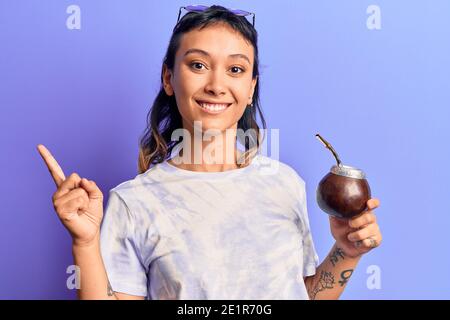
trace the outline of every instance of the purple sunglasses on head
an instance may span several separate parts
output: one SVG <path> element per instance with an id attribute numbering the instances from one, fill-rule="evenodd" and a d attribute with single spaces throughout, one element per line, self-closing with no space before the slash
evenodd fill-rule
<path id="1" fill-rule="evenodd" d="M 181 10 L 184 9 L 188 12 L 202 12 L 208 9 L 209 7 L 210 6 L 200 5 L 188 5 L 190 6 L 186 6 L 180 7 L 177 22 L 178 23 L 180 19 L 181 14 Z M 254 27 L 255 21 L 255 14 L 253 13 L 238 9 L 231 9 L 227 8 L 227 10 L 238 16 L 247 16 L 251 15 L 252 17 L 252 24 Z"/>

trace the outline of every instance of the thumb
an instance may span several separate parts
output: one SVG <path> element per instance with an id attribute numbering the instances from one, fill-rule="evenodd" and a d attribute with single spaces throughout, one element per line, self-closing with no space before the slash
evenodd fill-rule
<path id="1" fill-rule="evenodd" d="M 98 187 L 95 182 L 91 180 L 87 180 L 86 178 L 82 178 L 80 183 L 83 188 L 88 194 L 89 199 L 92 200 L 101 200 L 103 199 L 103 195 L 101 191 Z"/>

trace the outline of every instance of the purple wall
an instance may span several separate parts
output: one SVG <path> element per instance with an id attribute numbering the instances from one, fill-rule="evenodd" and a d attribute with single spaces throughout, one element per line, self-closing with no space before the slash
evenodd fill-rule
<path id="1" fill-rule="evenodd" d="M 354 1 L 278 1 L 275 9 L 265 2 L 221 1 L 223 6 L 246 9 L 256 13 L 256 27 L 260 35 L 261 85 L 262 104 L 269 127 L 280 129 L 280 160 L 293 166 L 307 182 L 309 216 L 313 234 L 320 258 L 324 258 L 333 243 L 326 216 L 315 203 L 315 186 L 333 163 L 331 156 L 313 136 L 318 131 L 333 144 L 345 163 L 365 169 L 374 195 L 381 200 L 381 207 L 376 210 L 384 238 L 383 245 L 363 258 L 342 298 L 355 299 L 450 298 L 450 267 L 448 229 L 450 218 L 445 200 L 449 198 L 450 75 L 450 1 Z M 180 6 L 191 3 L 152 1 L 31 1 L 1 0 L 0 5 L 0 163 L 1 170 L 0 298 L 25 299 L 75 299 L 75 290 L 68 290 L 66 268 L 72 264 L 70 237 L 53 212 L 51 197 L 55 187 L 36 149 L 38 142 L 49 147 L 68 175 L 73 171 L 96 181 L 104 193 L 121 182 L 133 178 L 137 172 L 138 139 L 145 126 L 146 115 L 158 88 L 161 63 Z M 81 10 L 81 29 L 69 30 L 65 22 L 71 14 L 65 11 L 71 5 L 78 5 Z M 381 14 L 381 29 L 369 29 L 366 23 L 372 17 L 369 5 L 377 5 Z M 367 283 L 373 268 L 380 272 L 381 287 L 373 289 Z"/>

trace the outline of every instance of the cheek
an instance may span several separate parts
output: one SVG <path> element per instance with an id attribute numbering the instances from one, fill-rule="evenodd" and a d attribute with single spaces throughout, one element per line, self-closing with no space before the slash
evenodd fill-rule
<path id="1" fill-rule="evenodd" d="M 180 98 L 181 102 L 187 102 L 198 92 L 202 89 L 204 85 L 202 78 L 191 73 L 182 71 L 177 79 L 175 87 L 176 95 Z"/>
<path id="2" fill-rule="evenodd" d="M 181 110 L 189 108 L 190 100 L 192 93 L 193 88 L 189 81 L 178 81 L 174 83 L 174 92 L 177 104 L 179 109 Z"/>
<path id="3" fill-rule="evenodd" d="M 248 103 L 251 96 L 251 88 L 246 81 L 242 83 L 239 84 L 241 85 L 236 86 L 233 91 L 236 99 L 240 107 L 246 107 Z"/>
<path id="4" fill-rule="evenodd" d="M 251 74 L 249 74 L 239 80 L 236 87 L 238 90 L 241 101 L 243 98 L 246 102 L 251 95 L 252 82 L 252 78 Z"/>

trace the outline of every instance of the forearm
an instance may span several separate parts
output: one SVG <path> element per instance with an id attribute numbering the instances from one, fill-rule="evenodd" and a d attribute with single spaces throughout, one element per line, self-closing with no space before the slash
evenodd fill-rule
<path id="1" fill-rule="evenodd" d="M 314 276 L 308 277 L 306 278 L 305 283 L 309 296 L 311 300 L 334 300 L 339 298 L 346 286 L 352 274 L 360 259 L 360 257 L 354 258 L 349 257 L 344 251 L 335 244 L 325 260 L 319 265 Z"/>
<path id="2" fill-rule="evenodd" d="M 74 245 L 72 249 L 75 265 L 79 267 L 80 287 L 77 291 L 79 300 L 117 300 L 117 298 L 112 290 L 108 280 L 106 271 L 103 262 L 100 249 L 100 242 L 96 241 L 92 246 L 78 246 Z"/>

